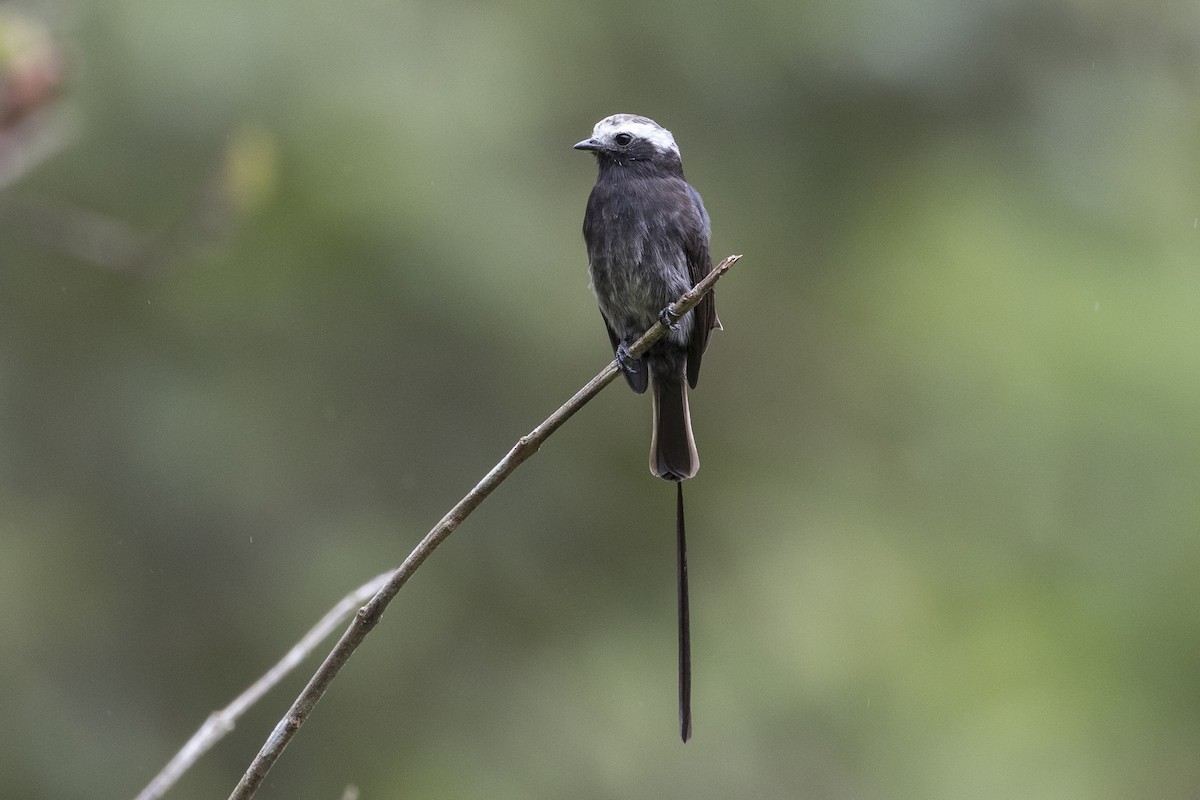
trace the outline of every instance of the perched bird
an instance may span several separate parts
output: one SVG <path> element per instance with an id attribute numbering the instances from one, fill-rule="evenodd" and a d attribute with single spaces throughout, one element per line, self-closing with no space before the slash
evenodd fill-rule
<path id="1" fill-rule="evenodd" d="M 575 149 L 593 152 L 598 162 L 598 176 L 587 203 L 583 227 L 592 286 L 619 366 L 636 394 L 651 388 L 653 421 L 649 466 L 654 475 L 677 483 L 677 531 L 679 598 L 679 675 L 681 736 L 686 742 L 691 736 L 690 689 L 690 645 L 686 555 L 681 482 L 697 474 L 699 461 L 691 425 L 687 388 L 696 386 L 702 357 L 712 329 L 720 327 L 712 292 L 679 320 L 666 318 L 665 309 L 711 271 L 709 218 L 698 192 L 685 181 L 678 145 L 669 131 L 647 117 L 619 113 L 599 121 L 588 138 L 574 145 Z M 631 357 L 629 346 L 660 318 L 671 328 L 642 358 Z"/>

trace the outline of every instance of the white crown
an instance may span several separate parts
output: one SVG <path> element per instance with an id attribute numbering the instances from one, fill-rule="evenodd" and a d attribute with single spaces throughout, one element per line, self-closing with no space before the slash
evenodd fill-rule
<path id="1" fill-rule="evenodd" d="M 602 141 L 611 141 L 616 134 L 624 133 L 651 142 L 659 151 L 674 153 L 677 157 L 680 152 L 671 132 L 647 117 L 629 114 L 617 114 L 605 118 L 595 125 L 593 131 L 593 138 Z"/>

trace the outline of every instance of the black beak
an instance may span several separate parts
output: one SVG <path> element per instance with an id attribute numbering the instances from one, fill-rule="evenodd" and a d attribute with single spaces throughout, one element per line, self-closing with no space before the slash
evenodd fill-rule
<path id="1" fill-rule="evenodd" d="M 602 145 L 595 138 L 588 138 L 574 145 L 572 149 L 587 151 L 594 151 L 603 149 Z"/>

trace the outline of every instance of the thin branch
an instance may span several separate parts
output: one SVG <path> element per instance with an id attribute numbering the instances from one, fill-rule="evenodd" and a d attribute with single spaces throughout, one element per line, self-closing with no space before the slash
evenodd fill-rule
<path id="1" fill-rule="evenodd" d="M 67 145 L 62 132 L 67 115 L 61 113 L 42 124 L 48 133 L 18 135 L 48 112 L 39 112 L 14 126 L 13 133 L 0 129 L 0 221 L 11 218 L 23 233 L 42 244 L 97 267 L 143 277 L 153 277 L 166 273 L 227 238 L 238 222 L 267 190 L 261 185 L 270 181 L 255 172 L 263 170 L 273 175 L 274 163 L 270 143 L 265 147 L 254 138 L 271 136 L 246 124 L 230 134 L 230 144 L 225 147 L 195 191 L 193 199 L 166 228 L 158 232 L 144 232 L 120 219 L 58 200 L 24 196 L 6 197 L 1 190 L 24 174 L 54 152 L 47 148 Z M 251 172 L 251 180 L 238 176 L 243 172 Z M 27 145 L 16 146 L 25 139 L 31 139 Z M 246 168 L 247 159 L 258 161 Z"/>
<path id="2" fill-rule="evenodd" d="M 5 128 L 0 127 L 0 192 L 17 183 L 29 173 L 51 158 L 64 150 L 79 138 L 81 127 L 76 113 L 71 109 L 55 109 L 43 108 L 33 112 L 27 117 Z"/>
<path id="3" fill-rule="evenodd" d="M 44 245 L 58 250 L 86 263 L 112 271 L 147 277 L 163 273 L 226 235 L 235 221 L 234 210 L 224 192 L 220 173 L 225 168 L 222 162 L 213 171 L 213 175 L 202 181 L 195 198 L 173 223 L 160 233 L 146 233 L 117 218 L 61 201 L 31 197 L 17 197 L 0 204 L 0 218 L 9 217 L 18 222 L 24 233 Z"/>
<path id="4" fill-rule="evenodd" d="M 214 712 L 150 783 L 138 794 L 136 800 L 158 800 L 218 741 L 234 729 L 236 720 L 305 659 L 324 639 L 353 614 L 355 610 L 377 593 L 392 575 L 391 570 L 372 579 L 345 596 L 315 625 L 304 635 L 278 663 L 223 709 Z"/>
<path id="5" fill-rule="evenodd" d="M 377 576 L 345 596 L 272 668 L 224 708 L 214 712 L 150 783 L 138 794 L 135 800 L 158 800 L 218 741 L 234 729 L 236 722 L 243 714 L 304 660 L 315 647 L 362 604 L 376 595 L 398 572 L 390 571 Z M 543 431 L 534 448 L 601 389 L 615 378 L 615 361 L 549 419 L 522 440 L 529 439 Z M 717 280 L 741 256 L 731 256 L 719 265 L 708 278 L 682 297 L 670 310 L 673 319 L 687 312 L 710 290 Z M 665 331 L 660 322 L 630 348 L 635 357 L 645 352 Z M 508 463 L 507 470 L 496 479 L 496 485 L 521 463 L 510 455 L 491 472 L 485 482 Z M 406 569 L 416 554 L 415 550 L 400 570 Z M 429 553 L 440 543 L 440 539 L 429 546 Z M 419 566 L 419 562 L 409 568 L 409 574 Z M 465 518 L 469 508 L 458 519 Z M 435 528 L 426 541 L 439 529 Z M 448 530 L 441 538 L 450 535 Z"/>
<path id="6" fill-rule="evenodd" d="M 543 442 L 604 388 L 618 376 L 619 368 L 614 360 L 562 406 L 528 434 L 522 437 L 491 471 L 436 524 L 368 603 L 359 609 L 352 622 L 285 715 L 276 726 L 230 796 L 230 800 L 250 800 L 279 756 L 303 724 L 340 670 L 380 619 L 385 609 L 412 575 L 438 546 L 522 463 L 537 452 Z M 741 256 L 735 255 L 726 258 L 707 276 L 669 308 L 670 317 L 675 320 L 695 307 L 716 282 Z M 642 355 L 668 331 L 660 320 L 629 348 L 634 358 Z"/>
<path id="7" fill-rule="evenodd" d="M 88 263 L 116 271 L 131 272 L 149 246 L 150 238 L 121 220 L 62 201 L 29 197 L 15 197 L 0 206 L 0 218 L 11 218 L 25 234 L 42 244 L 56 249 Z"/>

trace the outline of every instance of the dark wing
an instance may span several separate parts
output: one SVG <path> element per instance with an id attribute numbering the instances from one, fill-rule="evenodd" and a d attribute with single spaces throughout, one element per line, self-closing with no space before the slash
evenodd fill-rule
<path id="1" fill-rule="evenodd" d="M 685 184 L 687 194 L 695 209 L 696 216 L 687 227 L 684 239 L 684 247 L 691 282 L 693 286 L 710 273 L 712 269 L 710 250 L 711 224 L 699 193 L 690 184 Z M 709 292 L 694 309 L 694 327 L 688 347 L 687 362 L 687 380 L 692 389 L 696 387 L 702 356 L 706 348 L 711 330 L 720 326 L 716 313 L 714 292 Z"/>

